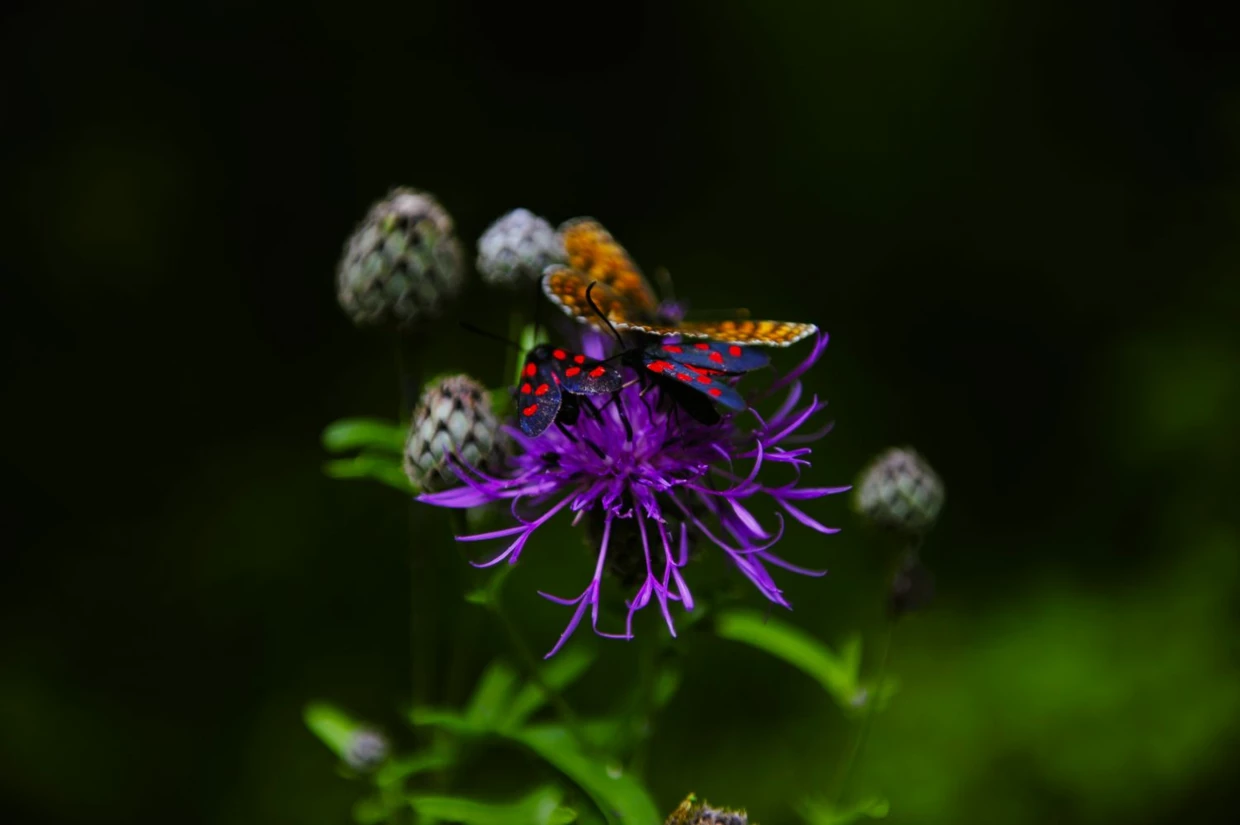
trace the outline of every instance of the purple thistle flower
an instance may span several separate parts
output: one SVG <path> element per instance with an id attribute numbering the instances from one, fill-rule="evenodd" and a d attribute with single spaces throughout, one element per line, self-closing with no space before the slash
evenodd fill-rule
<path id="1" fill-rule="evenodd" d="M 554 427 L 534 439 L 509 426 L 515 448 L 505 478 L 456 462 L 463 487 L 418 496 L 419 502 L 461 509 L 508 500 L 516 525 L 495 531 L 456 538 L 464 542 L 512 539 L 506 549 L 476 567 L 489 567 L 505 561 L 514 565 L 538 528 L 566 509 L 574 514 L 574 523 L 601 524 L 601 538 L 593 576 L 582 594 L 569 599 L 539 592 L 555 603 L 574 607 L 573 617 L 547 657 L 554 655 L 577 628 L 588 609 L 595 633 L 611 638 L 631 639 L 634 614 L 656 602 L 673 636 L 677 635 L 668 603 L 678 601 L 687 612 L 695 603 L 682 571 L 689 561 L 691 544 L 699 537 L 721 549 L 770 602 L 791 608 L 767 568 L 768 563 L 803 575 L 820 576 L 826 573 L 797 567 L 769 552 L 783 535 L 784 517 L 777 510 L 775 532 L 764 527 L 746 505 L 766 499 L 800 523 L 823 534 L 837 533 L 800 509 L 800 502 L 846 491 L 849 487 L 800 487 L 797 480 L 783 486 L 767 486 L 757 479 L 764 464 L 788 465 L 799 480 L 800 468 L 809 466 L 810 447 L 802 446 L 827 434 L 829 425 L 809 434 L 800 430 L 827 405 L 815 397 L 803 404 L 800 377 L 821 357 L 829 339 L 819 334 L 808 357 L 792 371 L 776 380 L 762 398 L 784 393 L 782 404 L 766 419 L 750 408 L 748 414 L 724 415 L 717 424 L 701 424 L 670 404 L 657 385 L 644 391 L 637 381 L 596 404 L 599 416 L 581 415 L 568 435 Z M 600 593 L 610 554 L 616 555 L 619 531 L 639 536 L 638 578 L 642 582 L 628 602 L 624 633 L 603 632 L 598 627 Z M 592 331 L 585 332 L 582 351 L 591 358 L 603 358 L 605 339 Z M 634 433 L 630 441 L 617 405 L 622 406 Z M 741 426 L 751 416 L 756 426 Z M 751 461 L 747 473 L 737 466 Z"/>

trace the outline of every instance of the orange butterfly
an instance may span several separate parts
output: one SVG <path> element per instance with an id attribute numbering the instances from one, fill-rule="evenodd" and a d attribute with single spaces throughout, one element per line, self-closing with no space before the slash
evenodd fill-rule
<path id="1" fill-rule="evenodd" d="M 571 317 L 605 331 L 605 325 L 588 303 L 586 295 L 591 283 L 595 283 L 591 296 L 601 312 L 619 329 L 637 331 L 654 335 L 709 339 L 743 345 L 788 346 L 817 331 L 814 324 L 776 321 L 733 320 L 663 323 L 659 316 L 659 303 L 650 285 L 629 256 L 604 227 L 590 218 L 576 218 L 560 227 L 569 265 L 548 267 L 543 278 L 543 291 Z"/>

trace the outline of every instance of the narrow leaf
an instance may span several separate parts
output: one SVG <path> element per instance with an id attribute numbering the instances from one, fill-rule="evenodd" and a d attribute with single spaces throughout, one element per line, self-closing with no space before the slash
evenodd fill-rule
<path id="1" fill-rule="evenodd" d="M 541 668 L 541 678 L 548 687 L 557 692 L 562 691 L 573 683 L 586 672 L 595 659 L 595 654 L 592 649 L 581 646 L 573 646 L 564 651 Z M 509 709 L 505 724 L 512 728 L 518 727 L 550 700 L 538 684 L 531 682 L 525 685 L 516 696 Z"/>
<path id="2" fill-rule="evenodd" d="M 609 823 L 617 825 L 656 825 L 663 819 L 650 797 L 635 777 L 627 774 L 617 765 L 607 765 L 582 753 L 571 734 L 561 726 L 541 726 L 530 728 L 512 735 L 513 739 L 525 745 L 568 777 L 586 792 L 603 813 Z"/>
<path id="3" fill-rule="evenodd" d="M 465 798 L 417 794 L 409 797 L 409 803 L 420 816 L 467 825 L 566 825 L 577 820 L 575 812 L 559 805 L 563 795 L 559 789 L 548 786 L 537 790 L 519 801 L 511 804 L 493 804 Z"/>
<path id="4" fill-rule="evenodd" d="M 799 812 L 812 825 L 848 825 L 863 818 L 878 819 L 884 818 L 888 815 L 890 808 L 888 801 L 878 797 L 871 797 L 854 804 L 838 808 L 825 801 L 806 800 L 800 807 Z"/>
<path id="5" fill-rule="evenodd" d="M 858 676 L 860 657 L 860 639 L 847 643 L 841 655 L 835 654 L 824 644 L 796 627 L 754 611 L 730 611 L 716 618 L 716 633 L 723 638 L 748 644 L 786 661 L 818 681 L 841 708 L 850 713 L 856 712 L 856 701 L 860 691 Z"/>
<path id="6" fill-rule="evenodd" d="M 360 727 L 359 723 L 343 711 L 328 703 L 318 702 L 309 704 L 305 709 L 303 716 L 306 725 L 321 741 L 339 757 L 343 759 L 355 731 Z"/>
<path id="7" fill-rule="evenodd" d="M 322 442 L 327 451 L 336 453 L 369 448 L 398 455 L 402 454 L 407 434 L 406 429 L 390 421 L 371 418 L 348 418 L 336 421 L 326 427 L 322 435 Z"/>
<path id="8" fill-rule="evenodd" d="M 387 456 L 379 456 L 372 453 L 365 453 L 358 456 L 333 460 L 325 463 L 323 468 L 326 475 L 334 478 L 349 479 L 368 479 L 377 481 L 406 494 L 414 494 L 418 492 L 405 474 L 400 461 Z"/>

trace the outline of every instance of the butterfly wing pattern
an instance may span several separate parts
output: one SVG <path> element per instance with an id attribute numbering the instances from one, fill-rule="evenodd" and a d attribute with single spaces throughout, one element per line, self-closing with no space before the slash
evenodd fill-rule
<path id="1" fill-rule="evenodd" d="M 617 328 L 661 336 L 677 336 L 696 339 L 706 339 L 747 346 L 766 346 L 787 347 L 816 332 L 817 328 L 814 324 L 795 322 L 760 320 L 729 320 L 716 321 L 686 321 L 674 326 L 634 322 L 624 322 L 616 324 Z"/>
<path id="2" fill-rule="evenodd" d="M 585 296 L 591 284 L 595 284 L 591 296 L 605 317 L 619 329 L 656 335 L 706 339 L 741 345 L 786 347 L 816 332 L 816 325 L 805 323 L 759 320 L 688 321 L 672 325 L 658 323 L 659 303 L 652 288 L 625 250 L 598 222 L 587 217 L 567 221 L 561 228 L 569 266 L 548 267 L 543 282 L 544 293 L 568 315 L 605 331 L 606 325 L 590 306 Z"/>

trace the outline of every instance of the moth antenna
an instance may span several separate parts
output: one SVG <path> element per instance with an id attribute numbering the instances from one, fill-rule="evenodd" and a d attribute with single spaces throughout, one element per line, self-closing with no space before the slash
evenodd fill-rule
<path id="1" fill-rule="evenodd" d="M 590 306 L 594 311 L 606 325 L 616 339 L 622 349 L 625 347 L 625 342 L 619 333 L 604 313 L 603 314 L 592 297 L 592 291 L 598 282 L 593 280 L 587 288 L 585 297 Z"/>
<path id="2" fill-rule="evenodd" d="M 503 343 L 520 351 L 520 345 L 504 337 L 478 327 L 465 321 L 458 322 L 461 327 L 475 334 Z"/>

